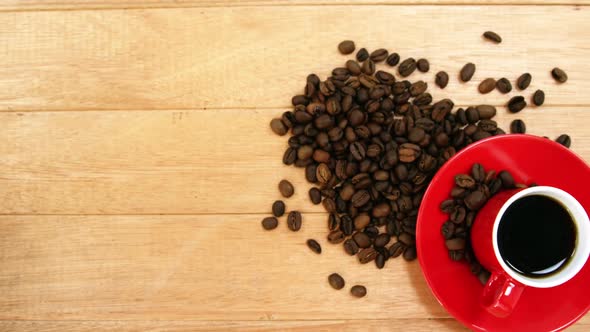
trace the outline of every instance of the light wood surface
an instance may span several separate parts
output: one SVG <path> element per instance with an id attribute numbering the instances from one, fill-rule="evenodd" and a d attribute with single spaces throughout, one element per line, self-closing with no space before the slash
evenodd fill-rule
<path id="1" fill-rule="evenodd" d="M 478 0 L 413 1 L 413 7 L 396 0 L 273 1 L 269 0 L 103 1 L 6 0 L 0 3 L 0 278 L 0 331 L 223 331 L 227 330 L 338 331 L 462 331 L 466 330 L 442 308 L 428 290 L 417 262 L 390 261 L 383 270 L 361 265 L 325 240 L 326 215 L 320 207 L 309 204 L 303 171 L 280 163 L 287 139 L 272 135 L 268 122 L 289 108 L 291 96 L 301 91 L 306 75 L 312 71 L 323 76 L 347 60 L 335 50 L 341 39 L 354 39 L 359 47 L 385 47 L 407 57 L 427 57 L 431 63 L 431 72 L 410 77 L 428 81 L 435 99 L 451 96 L 458 106 L 485 103 L 501 106 L 518 91 L 505 96 L 496 92 L 483 96 L 475 90 L 481 78 L 506 76 L 513 81 L 524 71 L 533 74 L 533 85 L 522 94 L 528 98 L 538 87 L 546 91 L 546 106 L 510 115 L 500 106 L 498 121 L 505 129 L 513 118 L 524 119 L 530 133 L 552 137 L 567 132 L 573 137 L 572 150 L 590 161 L 590 79 L 590 47 L 588 0 L 494 0 L 495 6 L 481 6 Z M 288 231 L 283 217 L 277 230 L 266 233 L 259 224 L 278 198 L 277 182 L 286 177 L 296 185 L 296 196 L 286 201 L 288 209 L 304 211 L 304 226 L 298 234 Z M 325 279 L 331 272 L 341 272 L 349 286 L 358 283 L 368 286 L 368 297 L 359 300 L 331 289 Z M 456 74 L 468 60 L 478 65 L 473 82 L 458 84 Z M 448 70 L 452 81 L 444 91 L 432 86 L 437 70 Z M 568 71 L 569 81 L 562 85 L 555 84 L 548 72 L 556 65 Z M 501 34 L 505 42 L 497 46 L 481 40 L 482 31 L 491 29 Z M 324 252 L 319 257 L 305 247 L 305 240 L 314 237 L 322 243 Z M 590 331 L 588 315 L 568 330 Z"/>

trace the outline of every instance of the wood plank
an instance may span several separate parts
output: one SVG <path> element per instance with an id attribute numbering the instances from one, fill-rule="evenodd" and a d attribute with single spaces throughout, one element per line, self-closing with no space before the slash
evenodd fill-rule
<path id="1" fill-rule="evenodd" d="M 387 320 L 333 320 L 311 321 L 183 321 L 78 321 L 74 322 L 68 321 L 0 321 L 0 331 L 21 332 L 61 332 L 65 331 L 92 332 L 104 332 L 108 331 L 127 332 L 158 332 L 217 331 L 284 331 L 288 332 L 315 331 L 329 332 L 334 331 L 350 332 L 363 331 L 398 331 L 402 328 L 408 332 L 469 331 L 458 322 L 452 319 L 389 319 Z M 577 325 L 567 331 L 582 331 L 583 325 Z"/>
<path id="2" fill-rule="evenodd" d="M 273 200 L 280 198 L 277 187 L 278 182 L 285 177 L 295 183 L 296 193 L 287 203 L 289 209 L 298 209 L 305 212 L 323 212 L 322 208 L 310 204 L 307 195 L 308 186 L 301 169 L 282 165 L 282 155 L 286 145 L 286 138 L 274 135 L 269 128 L 270 119 L 281 114 L 281 110 L 217 110 L 213 111 L 185 111 L 41 112 L 10 112 L 0 114 L 0 122 L 4 126 L 0 133 L 0 197 L 4 197 L 0 209 L 1 214 L 137 214 L 268 213 Z M 590 134 L 583 124 L 590 122 L 590 114 L 585 107 L 542 107 L 537 109 L 528 109 L 514 116 L 501 109 L 497 118 L 502 128 L 507 128 L 511 120 L 517 117 L 524 119 L 530 133 L 554 138 L 563 133 L 569 133 L 573 139 L 572 149 L 590 161 Z"/>
<path id="3" fill-rule="evenodd" d="M 424 79 L 431 82 L 437 70 L 447 70 L 453 78 L 447 90 L 433 89 L 434 98 L 450 96 L 459 104 L 482 103 L 505 104 L 509 98 L 496 93 L 480 96 L 475 87 L 485 77 L 507 77 L 514 80 L 523 72 L 530 72 L 534 77 L 532 86 L 525 92 L 527 96 L 537 88 L 546 89 L 548 105 L 590 105 L 590 67 L 580 65 L 590 57 L 590 16 L 587 7 L 563 6 L 358 6 L 322 6 L 264 6 L 225 8 L 177 8 L 142 10 L 7 12 L 0 15 L 0 44 L 7 45 L 0 51 L 0 110 L 161 109 L 244 108 L 272 108 L 289 106 L 291 96 L 301 91 L 307 73 L 314 72 L 324 76 L 334 67 L 342 65 L 347 58 L 337 53 L 336 44 L 349 38 L 370 49 L 385 47 L 404 56 L 425 57 L 431 60 L 431 73 L 415 74 L 411 79 Z M 459 69 L 468 61 L 477 63 L 478 69 L 472 82 L 460 85 L 455 78 Z M 567 84 L 557 85 L 548 73 L 555 66 L 563 67 L 570 75 Z M 482 40 L 481 34 L 486 29 L 494 29 L 505 38 L 500 46 Z"/>
<path id="4" fill-rule="evenodd" d="M 0 3 L 0 11 L 51 10 L 77 10 L 100 9 L 122 9 L 167 8 L 210 7 L 264 6 L 268 6 L 335 5 L 589 5 L 590 1 L 586 0 L 469 0 L 350 0 L 322 0 L 318 1 L 308 0 L 186 0 L 128 0 L 122 1 L 100 0 L 6 0 Z"/>
<path id="5" fill-rule="evenodd" d="M 262 229 L 259 215 L 154 216 L 0 216 L 0 295 L 0 320 L 273 320 L 384 319 L 449 317 L 431 294 L 423 278 L 417 261 L 409 263 L 400 258 L 389 262 L 384 270 L 379 270 L 373 265 L 364 266 L 342 252 L 342 246 L 328 244 L 325 238 L 327 228 L 325 215 L 304 215 L 304 225 L 299 233 L 288 231 L 283 217 L 279 228 L 271 232 Z M 363 283 L 368 289 L 368 295 L 361 299 L 351 298 L 348 287 L 337 292 L 328 285 L 327 276 L 334 272 L 340 272 L 350 286 Z M 313 236 L 323 245 L 323 253 L 319 256 L 306 248 L 305 241 Z"/>

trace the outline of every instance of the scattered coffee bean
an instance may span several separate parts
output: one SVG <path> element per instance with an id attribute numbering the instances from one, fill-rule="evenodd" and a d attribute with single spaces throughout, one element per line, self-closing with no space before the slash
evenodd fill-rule
<path id="1" fill-rule="evenodd" d="M 517 80 L 516 85 L 518 89 L 523 90 L 524 90 L 530 85 L 532 78 L 531 74 L 527 73 L 523 73 Z"/>
<path id="2" fill-rule="evenodd" d="M 413 58 L 409 58 L 400 63 L 400 64 L 398 68 L 398 72 L 402 77 L 406 77 L 410 75 L 416 70 L 417 66 L 416 60 Z"/>
<path id="3" fill-rule="evenodd" d="M 369 60 L 364 61 L 361 67 L 362 74 L 363 73 L 367 75 L 371 75 L 375 73 L 375 64 L 372 60 L 368 59 Z M 369 83 L 366 84 L 369 84 L 374 85 L 374 82 L 370 81 L 365 81 Z M 363 79 L 366 79 L 366 77 L 363 77 Z"/>
<path id="4" fill-rule="evenodd" d="M 505 94 L 511 92 L 512 88 L 512 86 L 509 80 L 505 78 L 501 78 L 496 82 L 496 86 L 497 90 L 503 94 Z"/>
<path id="5" fill-rule="evenodd" d="M 488 105 L 479 105 L 475 107 L 477 111 L 480 119 L 489 119 L 493 118 L 496 114 L 496 109 L 494 106 Z"/>
<path id="6" fill-rule="evenodd" d="M 441 71 L 437 73 L 435 77 L 435 84 L 441 88 L 442 89 L 443 89 L 448 85 L 449 77 L 447 73 L 443 71 Z"/>
<path id="7" fill-rule="evenodd" d="M 342 41 L 338 46 L 339 52 L 345 55 L 350 54 L 355 51 L 355 44 L 353 41 L 349 40 L 344 40 L 346 41 Z"/>
<path id="8" fill-rule="evenodd" d="M 359 250 L 359 248 L 355 241 L 353 239 L 349 239 L 344 242 L 343 246 L 346 253 L 352 256 L 353 255 L 357 254 Z"/>
<path id="9" fill-rule="evenodd" d="M 302 217 L 300 212 L 296 211 L 291 211 L 288 215 L 287 220 L 287 224 L 289 229 L 293 231 L 299 231 L 302 225 Z"/>
<path id="10" fill-rule="evenodd" d="M 274 217 L 267 217 L 262 220 L 262 227 L 266 230 L 271 230 L 275 229 L 278 225 L 278 220 Z"/>
<path id="11" fill-rule="evenodd" d="M 472 63 L 468 63 L 464 65 L 460 72 L 460 77 L 461 81 L 466 82 L 470 81 L 471 79 L 474 75 L 476 68 L 474 64 Z"/>
<path id="12" fill-rule="evenodd" d="M 513 113 L 515 113 L 519 112 L 524 109 L 527 105 L 527 104 L 523 96 L 514 96 L 509 100 L 508 105 L 508 110 Z"/>
<path id="13" fill-rule="evenodd" d="M 536 90 L 532 98 L 533 104 L 537 106 L 541 106 L 544 102 L 545 98 L 545 95 L 543 91 L 541 90 Z"/>
<path id="14" fill-rule="evenodd" d="M 309 191 L 309 196 L 312 203 L 316 205 L 321 203 L 321 193 L 319 189 L 314 187 L 312 187 Z"/>
<path id="15" fill-rule="evenodd" d="M 560 83 L 564 83 L 567 81 L 568 77 L 566 73 L 566 72 L 561 69 L 556 67 L 551 72 L 552 76 L 556 81 Z"/>
<path id="16" fill-rule="evenodd" d="M 369 58 L 369 53 L 366 48 L 360 48 L 356 55 L 356 60 L 359 62 L 363 62 Z"/>
<path id="17" fill-rule="evenodd" d="M 498 173 L 498 177 L 501 181 L 502 185 L 505 189 L 510 189 L 514 188 L 515 182 L 512 176 L 508 171 L 504 170 Z"/>
<path id="18" fill-rule="evenodd" d="M 282 136 L 286 134 L 288 132 L 288 128 L 287 127 L 281 119 L 276 118 L 272 120 L 271 120 L 270 124 L 272 131 L 278 135 Z"/>
<path id="19" fill-rule="evenodd" d="M 571 140 L 570 136 L 566 134 L 561 134 L 556 140 L 556 142 L 568 148 L 571 146 Z"/>
<path id="20" fill-rule="evenodd" d="M 416 248 L 415 246 L 411 246 L 406 248 L 403 254 L 403 258 L 407 261 L 412 261 L 416 259 L 417 257 L 417 253 Z"/>
<path id="21" fill-rule="evenodd" d="M 333 273 L 329 275 L 328 280 L 331 287 L 337 290 L 338 290 L 342 289 L 345 285 L 345 281 L 344 280 L 340 275 L 336 273 Z"/>
<path id="22" fill-rule="evenodd" d="M 376 266 L 378 269 L 382 269 L 384 267 L 386 259 L 384 254 L 379 253 L 376 258 L 375 261 Z"/>
<path id="23" fill-rule="evenodd" d="M 481 82 L 478 87 L 479 92 L 483 94 L 486 94 L 494 90 L 496 86 L 496 80 L 493 78 L 487 78 Z"/>
<path id="24" fill-rule="evenodd" d="M 366 296 L 367 292 L 366 288 L 364 286 L 360 285 L 356 285 L 351 288 L 351 292 L 352 296 L 359 298 Z"/>
<path id="25" fill-rule="evenodd" d="M 306 242 L 307 245 L 311 250 L 317 254 L 321 254 L 322 250 L 320 245 L 316 240 L 312 239 L 308 239 Z"/>
<path id="26" fill-rule="evenodd" d="M 376 63 L 385 60 L 388 56 L 388 51 L 385 49 L 381 48 L 371 52 L 370 57 L 371 60 Z"/>
<path id="27" fill-rule="evenodd" d="M 524 121 L 523 121 L 519 119 L 516 119 L 512 121 L 510 125 L 510 132 L 514 134 L 522 134 L 526 133 L 526 127 Z"/>
<path id="28" fill-rule="evenodd" d="M 285 180 L 281 180 L 278 185 L 279 189 L 280 192 L 283 197 L 287 198 L 291 197 L 294 193 L 294 188 L 292 184 L 289 181 Z"/>
<path id="29" fill-rule="evenodd" d="M 496 33 L 492 31 L 486 31 L 485 33 L 484 31 L 483 37 L 488 40 L 498 44 L 502 42 L 502 38 Z"/>
<path id="30" fill-rule="evenodd" d="M 274 202 L 272 206 L 272 212 L 275 217 L 281 217 L 285 212 L 285 205 L 283 201 L 279 200 L 278 200 Z"/>
<path id="31" fill-rule="evenodd" d="M 386 62 L 389 66 L 396 66 L 399 62 L 400 61 L 400 57 L 398 53 L 392 53 L 387 57 Z"/>
<path id="32" fill-rule="evenodd" d="M 422 58 L 417 61 L 417 69 L 421 72 L 425 73 L 429 71 L 430 68 L 429 61 L 423 58 Z"/>

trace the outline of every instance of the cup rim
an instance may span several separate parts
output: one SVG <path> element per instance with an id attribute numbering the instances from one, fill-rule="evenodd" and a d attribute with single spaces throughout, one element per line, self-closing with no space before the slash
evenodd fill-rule
<path id="1" fill-rule="evenodd" d="M 557 286 L 566 282 L 575 276 L 584 266 L 590 254 L 590 221 L 588 215 L 583 207 L 572 195 L 561 189 L 549 186 L 536 186 L 523 189 L 511 196 L 501 207 L 494 221 L 492 233 L 492 242 L 495 256 L 503 271 L 516 281 L 528 286 L 540 288 L 548 288 Z M 569 211 L 576 226 L 577 232 L 577 244 L 573 255 L 568 266 L 563 270 L 553 275 L 540 278 L 533 278 L 525 276 L 515 271 L 506 264 L 500 254 L 497 236 L 500 222 L 509 206 L 519 199 L 530 195 L 543 195 L 554 199 L 565 205 Z"/>

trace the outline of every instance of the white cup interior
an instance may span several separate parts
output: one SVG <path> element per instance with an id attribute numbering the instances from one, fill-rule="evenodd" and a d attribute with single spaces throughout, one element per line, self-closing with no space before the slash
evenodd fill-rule
<path id="1" fill-rule="evenodd" d="M 500 210 L 495 220 L 493 230 L 493 246 L 496 257 L 503 269 L 514 279 L 525 285 L 540 288 L 547 288 L 557 286 L 566 282 L 575 276 L 582 268 L 585 264 L 590 254 L 590 222 L 587 213 L 581 204 L 572 196 L 568 193 L 558 188 L 546 186 L 535 186 L 519 191 L 507 200 Z M 500 222 L 504 214 L 510 205 L 519 199 L 530 195 L 542 195 L 553 199 L 559 202 L 568 209 L 573 220 L 577 231 L 576 245 L 572 256 L 566 266 L 552 274 L 546 276 L 534 278 L 526 276 L 515 271 L 506 264 L 500 254 L 497 237 Z"/>

